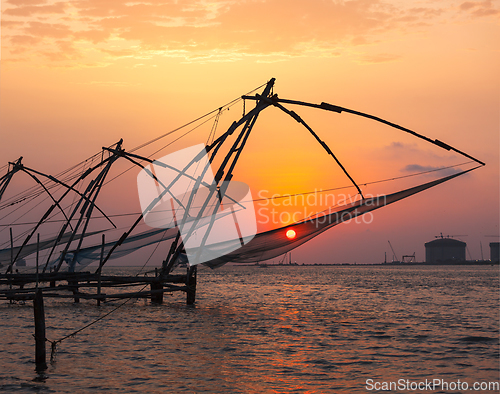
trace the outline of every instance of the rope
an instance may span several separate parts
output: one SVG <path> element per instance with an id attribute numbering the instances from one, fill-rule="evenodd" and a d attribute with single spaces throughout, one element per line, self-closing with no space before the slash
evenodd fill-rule
<path id="1" fill-rule="evenodd" d="M 235 103 L 241 100 L 241 97 L 238 97 L 219 108 L 211 111 L 201 116 L 196 119 L 158 137 L 157 137 L 130 150 L 130 152 L 134 152 L 146 146 L 170 135 L 175 132 L 192 124 L 218 111 L 220 112 L 221 108 L 223 108 L 231 106 Z M 268 84 L 265 83 L 250 91 L 246 95 L 250 94 Z"/>
<path id="2" fill-rule="evenodd" d="M 177 141 L 203 125 L 208 122 L 216 116 L 215 114 L 214 116 L 210 118 L 198 125 L 188 131 L 166 145 L 146 157 L 149 158 Z M 117 175 L 106 182 L 103 186 L 105 186 L 113 181 L 126 173 L 132 169 L 137 167 L 135 165 L 131 165 L 129 168 L 123 171 Z M 140 163 L 143 160 L 139 160 Z"/>
<path id="3" fill-rule="evenodd" d="M 208 146 L 208 145 L 213 143 L 215 136 L 221 113 L 222 113 L 223 107 L 219 108 L 219 111 L 215 117 L 215 119 L 214 124 L 213 124 L 206 142 L 205 145 Z"/>
<path id="4" fill-rule="evenodd" d="M 126 304 L 135 297 L 128 298 L 122 303 L 113 309 L 109 312 L 101 316 L 95 320 L 90 323 L 71 333 L 57 340 L 53 341 L 46 338 L 46 342 L 47 341 L 51 343 L 51 361 L 52 363 L 55 359 L 58 344 L 67 339 L 73 337 L 77 334 L 107 317 Z M 144 285 L 139 292 L 145 289 L 149 285 Z"/>
<path id="5" fill-rule="evenodd" d="M 16 203 L 20 200 L 23 201 L 29 198 L 35 198 L 44 193 L 44 191 L 40 189 L 40 185 L 35 185 L 31 187 L 18 193 L 6 200 L 0 205 L 0 209 L 3 209 L 4 207 L 12 205 Z M 93 161 L 98 154 L 95 154 L 89 158 L 59 173 L 55 175 L 55 178 L 61 179 L 62 178 L 63 182 L 68 181 L 74 179 L 78 176 L 80 166 L 84 165 L 87 161 L 91 160 Z M 49 179 L 44 179 L 43 184 L 50 190 L 55 187 L 59 187 L 62 185 L 55 184 L 51 184 L 52 181 Z M 63 178 L 61 177 L 66 174 L 71 174 L 67 177 Z M 73 171 L 73 174 L 70 172 Z"/>
<path id="6" fill-rule="evenodd" d="M 389 178 L 381 180 L 369 182 L 359 183 L 364 186 L 407 178 L 429 173 L 441 171 L 452 168 L 471 163 L 473 162 L 471 161 L 461 163 L 440 168 L 406 175 L 398 177 Z M 355 187 L 352 185 L 339 187 L 299 193 L 274 196 L 267 198 L 255 199 L 251 201 L 255 202 L 280 199 L 286 198 L 317 193 L 323 193 Z M 23 225 L 30 225 L 37 224 L 37 222 L 20 222 L 22 223 L 0 224 L 0 227 L 7 227 Z M 109 218 L 116 217 L 137 216 L 141 212 L 134 212 L 132 213 L 128 213 L 108 215 Z M 43 223 L 51 223 L 66 222 L 66 220 L 58 219 L 60 220 L 48 220 Z M 103 216 L 98 216 L 93 219 L 103 219 Z M 73 205 L 72 203 L 69 207 Z"/>
<path id="7" fill-rule="evenodd" d="M 211 111 L 200 117 L 177 128 L 151 140 L 136 147 L 131 149 L 129 152 L 132 153 L 143 148 L 168 136 L 207 117 L 217 112 L 217 114 L 211 117 L 205 121 L 194 127 L 187 132 L 182 135 L 156 151 L 146 157 L 149 158 L 176 142 L 187 135 L 191 132 L 200 127 L 212 119 L 216 118 L 218 124 L 218 119 L 223 109 L 229 110 L 229 108 L 233 106 L 242 99 L 239 97 L 218 108 Z M 106 182 L 104 186 L 108 184 L 132 169 L 135 166 L 130 166 L 130 167 Z M 265 83 L 252 90 L 245 95 L 247 95 L 252 93 L 268 84 Z"/>
<path id="8" fill-rule="evenodd" d="M 129 151 L 132 153 L 172 134 L 200 120 L 217 112 L 220 112 L 221 108 L 228 108 L 234 105 L 242 99 L 239 97 L 234 99 L 223 106 L 207 113 L 194 120 L 149 141 L 137 146 Z M 0 209 L 24 201 L 29 198 L 35 198 L 44 192 L 39 190 L 40 186 L 36 185 L 21 192 L 11 197 L 9 200 L 5 201 L 0 205 Z M 93 161 L 100 156 L 103 152 L 99 151 L 86 159 L 55 175 L 58 179 L 74 170 L 75 174 L 74 174 L 64 180 L 75 179 L 78 175 L 79 169 L 89 161 Z M 245 94 L 248 95 L 265 86 L 268 83 L 265 83 Z M 51 182 L 48 178 L 42 183 L 46 184 Z M 172 142 L 174 142 L 188 134 L 187 132 L 180 137 Z M 155 152 L 156 153 L 170 145 L 170 144 Z M 106 182 L 106 184 L 117 178 L 116 177 Z M 52 185 L 49 189 L 56 186 L 61 186 L 59 185 Z M 190 131 L 192 131 L 200 126 L 197 126 Z M 126 171 L 118 175 L 117 177 L 126 172 Z M 8 165 L 5 165 L 0 168 L 6 167 Z"/>
<path id="9" fill-rule="evenodd" d="M 22 222 L 20 223 L 4 224 L 0 224 L 0 227 L 6 227 L 24 225 L 33 225 L 39 223 L 37 222 Z M 141 213 L 125 213 L 121 214 L 107 215 L 109 218 L 116 217 L 136 216 L 140 214 Z M 67 221 L 62 219 L 59 219 L 55 220 L 47 220 L 43 222 L 45 223 L 56 223 L 65 222 Z M 95 219 L 101 219 L 105 217 L 103 216 L 100 216 L 96 217 L 92 217 Z M 70 207 L 74 205 L 74 203 L 73 203 L 67 207 L 66 208 Z M 71 220 L 78 220 L 78 218 L 74 218 Z"/>
<path id="10" fill-rule="evenodd" d="M 137 276 L 141 273 L 144 268 L 149 262 L 152 257 L 157 250 L 160 244 L 163 240 L 166 233 L 169 229 L 166 229 L 162 236 L 162 237 L 160 241 L 156 243 L 154 250 L 153 250 L 148 258 L 141 268 L 139 270 L 137 274 L 135 275 Z"/>
<path id="11" fill-rule="evenodd" d="M 389 178 L 381 180 L 363 183 L 359 184 L 365 186 L 380 183 L 402 179 L 416 176 L 434 172 L 441 171 L 455 167 L 456 167 L 474 162 L 472 161 L 462 163 L 440 168 L 411 174 L 397 177 Z M 334 191 L 343 189 L 354 188 L 354 185 L 348 185 L 339 187 L 313 191 L 300 193 L 275 196 L 268 198 L 254 199 L 253 202 L 287 198 L 304 195 L 319 193 L 325 193 L 330 191 Z"/>

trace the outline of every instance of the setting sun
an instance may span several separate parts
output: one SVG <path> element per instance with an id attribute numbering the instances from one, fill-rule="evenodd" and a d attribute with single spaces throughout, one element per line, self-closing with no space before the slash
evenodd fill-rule
<path id="1" fill-rule="evenodd" d="M 291 229 L 286 232 L 286 237 L 291 240 L 295 238 L 296 236 L 296 232 L 292 229 Z"/>

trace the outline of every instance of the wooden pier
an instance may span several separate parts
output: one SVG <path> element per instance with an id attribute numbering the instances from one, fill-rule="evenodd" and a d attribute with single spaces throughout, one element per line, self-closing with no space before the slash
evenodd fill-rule
<path id="1" fill-rule="evenodd" d="M 34 300 L 37 288 L 42 289 L 44 298 L 72 298 L 77 303 L 81 299 L 90 300 L 96 300 L 99 304 L 108 300 L 131 298 L 150 298 L 153 303 L 162 304 L 164 293 L 172 293 L 178 291 L 186 292 L 186 301 L 188 305 L 194 304 L 195 300 L 196 278 L 196 270 L 191 269 L 185 274 L 175 274 L 148 276 L 111 276 L 88 272 L 80 272 L 25 273 L 14 273 L 0 274 L 0 299 L 12 301 L 23 301 Z M 114 289 L 108 293 L 104 289 Z M 133 289 L 137 287 L 143 287 L 139 290 Z"/>

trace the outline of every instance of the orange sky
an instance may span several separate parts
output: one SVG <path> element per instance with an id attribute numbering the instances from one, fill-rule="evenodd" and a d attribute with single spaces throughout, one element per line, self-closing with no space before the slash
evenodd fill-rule
<path id="1" fill-rule="evenodd" d="M 465 235 L 472 258 L 480 258 L 479 242 L 489 258 L 488 243 L 499 239 L 485 235 L 499 235 L 499 83 L 500 1 L 407 0 L 403 1 L 362 0 L 344 1 L 307 0 L 147 1 L 89 0 L 70 1 L 2 0 L 1 37 L 0 166 L 23 155 L 26 165 L 54 174 L 124 137 L 124 148 L 134 147 L 220 106 L 275 77 L 275 91 L 280 97 L 320 103 L 324 101 L 380 116 L 435 139 L 440 139 L 486 162 L 487 166 L 469 175 L 374 213 L 372 224 L 348 224 L 332 229 L 295 252 L 297 262 L 382 262 L 389 238 L 399 255 L 417 252 L 417 260 L 424 260 L 424 244 L 440 233 Z M 350 184 L 305 129 L 273 108 L 260 119 L 236 174 L 254 188 L 254 192 L 291 193 Z M 420 142 L 400 132 L 347 114 L 320 113 L 310 110 L 290 107 L 298 112 L 331 147 L 358 182 L 367 182 L 408 174 L 411 169 L 427 169 L 464 162 L 461 157 Z M 219 133 L 242 113 L 241 104 L 222 116 Z M 170 148 L 179 149 L 206 137 L 206 131 Z M 137 204 L 137 192 L 131 190 L 123 204 L 128 207 Z"/>

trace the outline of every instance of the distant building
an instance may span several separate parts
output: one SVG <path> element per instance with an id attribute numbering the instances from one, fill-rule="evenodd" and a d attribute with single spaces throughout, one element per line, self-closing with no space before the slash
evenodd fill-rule
<path id="1" fill-rule="evenodd" d="M 490 243 L 490 260 L 493 262 L 498 262 L 499 260 L 499 250 L 500 242 L 494 242 Z"/>
<path id="2" fill-rule="evenodd" d="M 439 238 L 425 244 L 426 254 L 426 263 L 441 263 L 462 262 L 466 260 L 466 243 L 464 242 L 449 238 Z"/>

